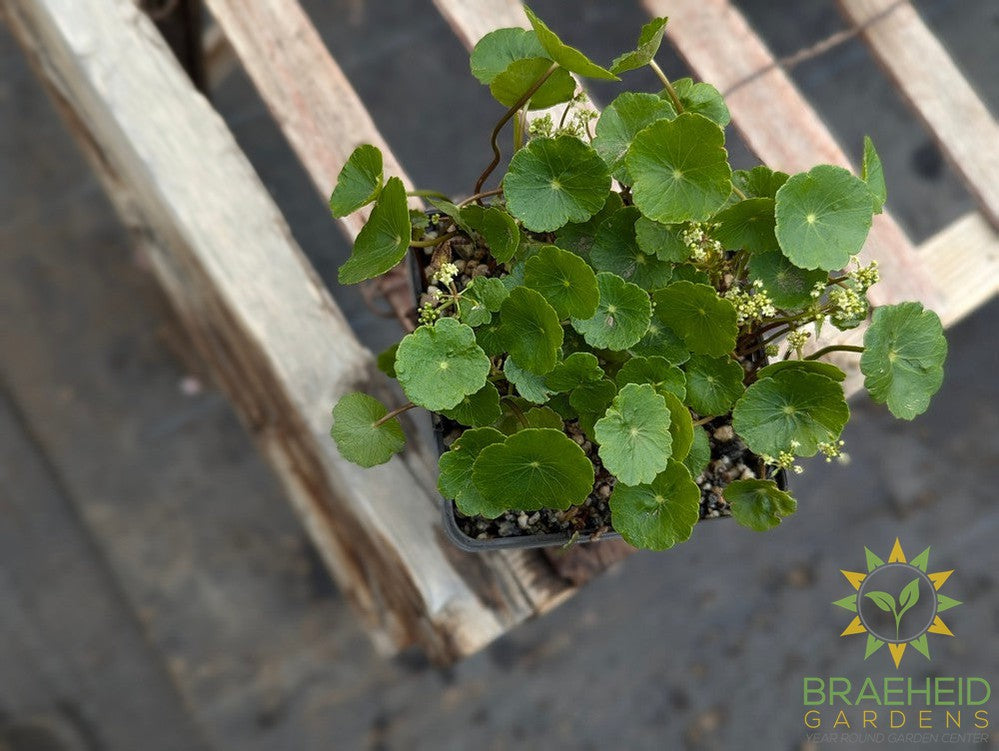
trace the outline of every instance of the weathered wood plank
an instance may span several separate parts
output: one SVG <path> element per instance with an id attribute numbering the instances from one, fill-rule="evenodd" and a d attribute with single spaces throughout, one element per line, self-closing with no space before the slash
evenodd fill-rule
<path id="1" fill-rule="evenodd" d="M 223 123 L 190 84 L 149 21 L 127 0 L 5 0 L 4 10 L 14 32 L 101 177 L 117 209 L 150 254 L 156 272 L 194 344 L 272 462 L 339 585 L 369 621 L 375 640 L 386 650 L 414 642 L 422 643 L 436 659 L 449 660 L 474 651 L 535 610 L 517 577 L 488 569 L 475 580 L 461 568 L 487 565 L 484 560 L 457 556 L 439 537 L 438 511 L 432 499 L 399 459 L 375 470 L 361 470 L 341 460 L 328 437 L 328 408 L 345 389 L 368 386 L 373 377 L 370 354 L 355 340 L 342 316 L 294 242 L 286 224 Z M 534 596 L 552 584 L 549 600 L 567 591 L 549 581 L 536 582 Z"/>
<path id="2" fill-rule="evenodd" d="M 849 160 L 815 111 L 797 90 L 790 78 L 777 66 L 773 56 L 742 15 L 728 0 L 644 0 L 644 5 L 651 14 L 669 16 L 668 36 L 681 55 L 701 78 L 717 86 L 725 95 L 735 125 L 753 151 L 769 166 L 789 172 L 805 170 L 818 163 L 832 163 L 851 168 Z M 939 302 L 934 284 L 902 228 L 886 213 L 875 217 L 872 231 L 862 257 L 878 260 L 889 283 L 883 283 L 872 291 L 872 300 L 879 305 L 905 299 L 917 299 L 933 305 Z"/>
<path id="3" fill-rule="evenodd" d="M 925 24 L 914 7 L 908 2 L 898 3 L 893 0 L 838 0 L 839 7 L 848 20 L 862 29 L 861 34 L 879 62 L 916 113 L 925 123 L 966 183 L 985 216 L 995 228 L 999 228 L 999 125 L 937 38 Z"/>
<path id="4" fill-rule="evenodd" d="M 434 0 L 434 4 L 466 48 L 470 49 L 487 33 L 501 28 L 514 27 L 531 28 L 520 0 Z"/>

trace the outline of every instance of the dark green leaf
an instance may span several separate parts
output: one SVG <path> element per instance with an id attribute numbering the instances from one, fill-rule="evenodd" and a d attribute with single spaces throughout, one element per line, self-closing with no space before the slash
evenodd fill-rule
<path id="1" fill-rule="evenodd" d="M 395 367 L 399 383 L 411 401 L 432 411 L 439 411 L 456 407 L 466 395 L 474 394 L 484 386 L 490 369 L 489 358 L 477 343 L 474 330 L 452 318 L 442 318 L 432 325 L 422 325 L 402 340 L 397 351 Z"/>
<path id="2" fill-rule="evenodd" d="M 719 296 L 712 286 L 682 281 L 675 282 L 653 294 L 657 318 L 681 337 L 688 349 L 692 352 L 717 356 L 727 354 L 735 348 L 738 332 L 737 315 L 733 303 Z"/>
<path id="3" fill-rule="evenodd" d="M 683 462 L 686 467 L 695 481 L 705 469 L 711 459 L 711 450 L 710 441 L 707 431 L 700 427 L 694 427 L 692 442 L 689 452 Z"/>
<path id="4" fill-rule="evenodd" d="M 681 369 L 664 358 L 659 356 L 652 357 L 633 357 L 625 362 L 616 375 L 615 380 L 620 388 L 629 383 L 649 383 L 660 394 L 671 393 L 683 400 L 686 394 L 685 377 Z"/>
<path id="5" fill-rule="evenodd" d="M 726 249 L 745 249 L 755 254 L 780 250 L 774 233 L 775 219 L 774 215 L 775 203 L 773 199 L 765 198 L 749 198 L 733 205 L 719 212 L 712 221 L 720 225 L 713 231 L 713 237 L 721 242 Z"/>
<path id="6" fill-rule="evenodd" d="M 671 416 L 664 399 L 650 385 L 629 383 L 623 387 L 613 401 L 605 416 L 596 422 L 594 430 L 601 460 L 606 468 L 623 483 L 633 485 L 650 482 L 665 469 L 672 450 L 672 438 L 669 430 Z"/>
<path id="7" fill-rule="evenodd" d="M 671 416 L 670 425 L 670 432 L 672 439 L 672 449 L 671 458 L 677 461 L 684 461 L 690 451 L 694 437 L 694 429 L 693 420 L 689 410 L 674 393 L 666 391 L 658 391 L 664 398 Z"/>
<path id="8" fill-rule="evenodd" d="M 538 404 L 544 404 L 553 392 L 545 386 L 545 376 L 532 373 L 519 366 L 512 356 L 506 359 L 503 369 L 508 381 L 515 386 L 518 394 L 529 401 Z"/>
<path id="9" fill-rule="evenodd" d="M 845 373 L 838 367 L 830 363 L 814 360 L 786 360 L 771 364 L 760 369 L 756 374 L 757 380 L 768 377 L 785 370 L 794 370 L 810 372 L 827 377 L 836 382 L 841 382 L 845 380 Z"/>
<path id="10" fill-rule="evenodd" d="M 503 28 L 488 33 L 477 42 L 470 57 L 471 73 L 483 84 L 488 85 L 514 61 L 532 58 L 544 57 L 546 54 L 534 31 L 517 28 Z"/>
<path id="11" fill-rule="evenodd" d="M 579 223 L 570 223 L 556 231 L 556 246 L 569 250 L 584 258 L 588 258 L 597 230 L 605 219 L 622 207 L 623 203 L 619 193 L 611 191 L 608 195 L 603 208 L 585 222 Z"/>
<path id="12" fill-rule="evenodd" d="M 686 401 L 697 414 L 704 416 L 716 416 L 726 414 L 744 391 L 743 381 L 744 373 L 742 367 L 729 356 L 713 357 L 702 355 L 693 355 L 685 365 L 687 392 Z"/>
<path id="13" fill-rule="evenodd" d="M 487 446 L 504 441 L 506 437 L 496 429 L 489 427 L 484 427 L 464 431 L 446 453 L 440 456 L 438 487 L 443 497 L 453 499 L 461 512 L 470 516 L 478 515 L 488 518 L 496 518 L 508 510 L 504 503 L 490 504 L 475 487 L 472 477 L 473 465 L 480 452 Z"/>
<path id="14" fill-rule="evenodd" d="M 592 490 L 594 475 L 593 465 L 581 448 L 560 430 L 531 428 L 519 431 L 500 443 L 485 446 L 475 461 L 473 469 L 473 482 L 480 493 L 491 505 L 523 510 L 547 508 L 566 509 L 571 505 L 583 503 Z"/>
<path id="15" fill-rule="evenodd" d="M 596 276 L 587 263 L 577 255 L 550 245 L 543 247 L 525 263 L 524 285 L 539 292 L 556 311 L 560 319 L 572 317 L 587 318 L 595 313 L 599 299 Z"/>
<path id="16" fill-rule="evenodd" d="M 525 6 L 524 10 L 541 44 L 551 58 L 564 68 L 581 76 L 598 79 L 613 80 L 619 80 L 617 76 L 610 71 L 594 63 L 578 50 L 563 43 L 531 9 Z"/>
<path id="17" fill-rule="evenodd" d="M 398 348 L 398 343 L 391 346 L 382 352 L 377 356 L 376 363 L 380 371 L 391 378 L 396 378 L 395 369 L 395 362 L 396 352 Z"/>
<path id="18" fill-rule="evenodd" d="M 748 269 L 750 281 L 759 280 L 777 307 L 786 310 L 796 310 L 812 304 L 811 291 L 816 284 L 827 280 L 828 272 L 822 269 L 807 270 L 796 267 L 782 252 L 778 250 L 764 253 L 755 253 L 750 257 Z"/>
<path id="19" fill-rule="evenodd" d="M 546 387 L 558 393 L 568 392 L 580 385 L 587 382 L 600 380 L 603 376 L 603 372 L 595 355 L 587 352 L 575 352 L 570 355 L 562 362 L 557 365 L 545 378 Z"/>
<path id="20" fill-rule="evenodd" d="M 635 204 L 647 218 L 664 223 L 706 220 L 725 204 L 731 192 L 731 170 L 727 161 L 724 134 L 719 126 L 702 115 L 685 113 L 672 120 L 658 120 L 635 135 L 626 157 L 625 164 L 633 179 L 632 189 Z"/>
<path id="21" fill-rule="evenodd" d="M 642 27 L 635 50 L 626 53 L 616 58 L 611 65 L 610 71 L 615 75 L 640 68 L 652 61 L 658 51 L 662 41 L 667 21 L 667 17 L 656 17 Z"/>
<path id="22" fill-rule="evenodd" d="M 647 331 L 641 340 L 630 348 L 631 352 L 638 356 L 661 356 L 673 364 L 679 365 L 685 362 L 690 358 L 691 354 L 679 336 L 664 323 L 658 311 L 653 310 L 652 317 Z"/>
<path id="23" fill-rule="evenodd" d="M 553 63 L 550 59 L 543 57 L 536 57 L 527 59 L 515 60 L 489 84 L 491 94 L 499 102 L 507 107 L 513 107 L 545 73 Z M 559 68 L 554 71 L 531 97 L 528 104 L 529 109 L 541 109 L 569 101 L 575 95 L 576 83 L 566 68 Z"/>
<path id="24" fill-rule="evenodd" d="M 947 353 L 947 344 L 939 317 L 915 301 L 877 308 L 864 338 L 865 349 L 860 358 L 860 368 L 865 377 L 865 386 L 876 403 L 886 403 L 894 416 L 910 420 L 923 413 L 943 381 L 943 366 Z"/>
<path id="25" fill-rule="evenodd" d="M 402 450 L 405 444 L 405 437 L 398 419 L 393 418 L 376 427 L 375 423 L 389 412 L 387 408 L 374 398 L 362 393 L 350 393 L 340 398 L 333 410 L 333 422 L 331 434 L 342 456 L 349 461 L 364 467 L 371 467 L 389 461 L 392 455 Z"/>
<path id="26" fill-rule="evenodd" d="M 819 442 L 831 442 L 838 438 L 849 418 L 849 410 L 840 384 L 822 375 L 801 370 L 787 369 L 753 383 L 735 406 L 733 413 L 733 428 L 754 453 L 776 456 L 784 450 L 798 456 L 810 457 L 817 453 Z"/>
<path id="27" fill-rule="evenodd" d="M 624 350 L 637 343 L 647 331 L 651 317 L 651 304 L 648 294 L 639 287 L 611 273 L 603 272 L 596 275 L 601 299 L 596 314 L 587 320 L 572 319 L 572 326 L 583 335 L 585 340 L 590 346 L 603 349 Z"/>
<path id="28" fill-rule="evenodd" d="M 380 194 L 367 222 L 356 237 L 352 255 L 339 270 L 338 279 L 341 284 L 354 284 L 377 276 L 391 269 L 403 259 L 409 246 L 411 227 L 405 187 L 399 178 L 394 177 L 389 179 Z"/>
<path id="29" fill-rule="evenodd" d="M 733 517 L 741 525 L 757 531 L 765 531 L 778 525 L 782 519 L 796 510 L 796 501 L 787 493 L 780 490 L 773 480 L 747 479 L 730 482 L 723 490 L 723 496 L 730 505 Z"/>
<path id="30" fill-rule="evenodd" d="M 496 387 L 491 383 L 487 382 L 481 389 L 473 394 L 465 396 L 453 409 L 445 410 L 441 412 L 447 417 L 462 425 L 476 427 L 490 425 L 500 418 L 501 414 L 500 405 L 500 396 Z"/>
<path id="31" fill-rule="evenodd" d="M 748 171 L 738 170 L 733 173 L 733 184 L 750 197 L 774 199 L 779 188 L 786 182 L 789 177 L 787 173 L 772 170 L 768 167 L 760 165 Z"/>
<path id="32" fill-rule="evenodd" d="M 503 183 L 509 210 L 528 229 L 535 232 L 545 232 L 557 230 L 568 222 L 584 222 L 603 207 L 611 186 L 611 178 L 603 161 L 591 147 L 571 136 L 560 136 L 556 138 L 535 138 L 514 155 Z"/>
<path id="33" fill-rule="evenodd" d="M 381 189 L 383 176 L 382 154 L 377 147 L 367 144 L 356 147 L 339 173 L 337 184 L 331 196 L 329 203 L 333 217 L 341 218 L 346 216 L 376 199 Z"/>
<path id="34" fill-rule="evenodd" d="M 685 112 L 702 114 L 722 127 L 729 125 L 731 117 L 723 98 L 716 88 L 710 84 L 702 82 L 696 84 L 689 78 L 683 78 L 673 82 L 674 90 L 680 100 Z M 664 91 L 661 96 L 668 96 Z"/>
<path id="35" fill-rule="evenodd" d="M 631 177 L 624 163 L 625 155 L 633 139 L 638 132 L 657 120 L 675 118 L 677 114 L 672 103 L 653 94 L 625 92 L 612 101 L 602 112 L 596 125 L 593 146 L 610 168 L 613 177 L 625 184 L 631 184 Z"/>
<path id="36" fill-rule="evenodd" d="M 875 213 L 882 213 L 887 195 L 887 190 L 881 160 L 869 136 L 865 135 L 861 177 L 866 182 L 873 197 L 873 209 Z"/>
<path id="37" fill-rule="evenodd" d="M 660 260 L 681 263 L 689 259 L 690 255 L 690 250 L 682 240 L 682 225 L 665 225 L 642 216 L 635 223 L 635 232 L 637 245 L 643 252 L 649 255 L 654 255 Z"/>
<path id="38" fill-rule="evenodd" d="M 630 206 L 623 208 L 605 220 L 598 230 L 590 256 L 591 263 L 599 271 L 611 272 L 630 282 L 648 290 L 659 288 L 668 283 L 672 276 L 672 264 L 647 254 L 640 249 L 636 239 L 636 221 L 642 216 L 636 207 Z"/>
<path id="39" fill-rule="evenodd" d="M 670 460 L 664 470 L 649 483 L 631 486 L 621 483 L 616 484 L 610 499 L 613 526 L 628 543 L 636 547 L 652 550 L 665 550 L 689 538 L 699 518 L 700 490 L 682 463 Z"/>
<path id="40" fill-rule="evenodd" d="M 543 375 L 550 371 L 558 361 L 558 352 L 563 340 L 563 333 L 557 313 L 541 294 L 532 289 L 518 287 L 513 290 L 503 303 L 501 309 L 501 335 L 507 352 L 516 359 L 518 364 L 532 373 Z"/>
<path id="41" fill-rule="evenodd" d="M 794 175 L 778 190 L 776 198 L 776 237 L 784 254 L 799 268 L 835 270 L 845 267 L 852 256 L 861 250 L 871 226 L 873 211 L 871 194 L 866 184 L 843 168 L 830 165 L 819 165 L 808 172 Z"/>
<path id="42" fill-rule="evenodd" d="M 513 258 L 519 248 L 520 240 L 520 231 L 513 217 L 505 211 L 496 207 L 485 207 L 472 204 L 460 209 L 460 217 L 467 226 L 481 235 L 493 257 L 500 263 L 507 263 Z"/>

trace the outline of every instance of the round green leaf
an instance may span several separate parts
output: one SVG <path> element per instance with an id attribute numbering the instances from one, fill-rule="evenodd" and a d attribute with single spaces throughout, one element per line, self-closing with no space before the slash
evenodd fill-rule
<path id="1" fill-rule="evenodd" d="M 623 483 L 633 485 L 651 482 L 657 474 L 665 469 L 672 450 L 672 439 L 669 429 L 671 416 L 664 399 L 651 385 L 630 383 L 624 386 L 614 399 L 605 416 L 595 423 L 594 432 L 599 448 L 599 455 L 605 467 Z"/>
<path id="2" fill-rule="evenodd" d="M 472 280 L 462 291 L 459 301 L 459 311 L 462 323 L 475 327 L 490 323 L 492 319 L 492 314 L 498 312 L 510 292 L 500 279 L 481 276 Z"/>
<path id="3" fill-rule="evenodd" d="M 768 167 L 760 165 L 748 171 L 738 170 L 733 173 L 733 184 L 744 192 L 748 197 L 767 198 L 775 199 L 777 190 L 790 178 L 787 173 L 772 170 Z"/>
<path id="4" fill-rule="evenodd" d="M 621 534 L 624 540 L 635 547 L 652 550 L 665 550 L 689 539 L 700 514 L 700 490 L 682 463 L 670 460 L 665 469 L 648 484 L 631 485 L 616 483 L 609 501 L 614 529 Z"/>
<path id="5" fill-rule="evenodd" d="M 805 173 L 799 173 L 789 178 L 776 194 L 776 236 L 782 251 L 796 266 L 806 269 L 836 270 L 845 267 L 852 256 L 861 250 L 871 226 L 873 213 L 872 196 L 866 184 L 843 168 L 829 165 L 820 165 Z"/>
<path id="6" fill-rule="evenodd" d="M 685 379 L 683 371 L 661 356 L 645 357 L 638 357 L 630 358 L 616 374 L 615 380 L 620 388 L 629 383 L 648 383 L 660 394 L 672 393 L 682 400 L 686 393 Z"/>
<path id="7" fill-rule="evenodd" d="M 458 305 L 459 318 L 462 323 L 474 328 L 492 322 L 492 314 L 483 303 L 472 294 L 467 291 L 459 298 Z"/>
<path id="8" fill-rule="evenodd" d="M 560 136 L 556 138 L 535 138 L 514 155 L 503 183 L 504 192 L 509 210 L 529 231 L 546 232 L 558 229 L 568 222 L 584 222 L 603 207 L 611 187 L 611 178 L 603 161 L 591 147 L 571 136 Z"/>
<path id="9" fill-rule="evenodd" d="M 741 525 L 757 531 L 765 531 L 779 525 L 782 518 L 788 516 L 796 510 L 796 500 L 787 493 L 779 489 L 773 480 L 747 479 L 733 481 L 724 488 L 723 496 L 730 506 L 733 518 Z"/>
<path id="10" fill-rule="evenodd" d="M 939 317 L 915 301 L 875 308 L 871 324 L 864 336 L 865 349 L 860 358 L 860 368 L 865 377 L 865 386 L 875 402 L 886 404 L 895 417 L 911 420 L 926 410 L 932 397 L 942 384 L 944 363 L 948 349 Z"/>
<path id="11" fill-rule="evenodd" d="M 702 115 L 685 113 L 672 120 L 658 120 L 635 135 L 626 157 L 625 164 L 633 179 L 632 189 L 635 204 L 647 218 L 664 223 L 706 220 L 725 204 L 731 192 L 731 169 L 727 161 L 724 134 L 719 126 Z"/>
<path id="12" fill-rule="evenodd" d="M 500 418 L 501 414 L 499 392 L 494 384 L 487 382 L 480 390 L 470 395 L 466 395 L 456 407 L 441 412 L 447 417 L 462 425 L 469 426 L 485 426 L 493 423 Z"/>
<path id="13" fill-rule="evenodd" d="M 814 360 L 784 360 L 765 366 L 756 372 L 756 380 L 772 376 L 779 372 L 786 370 L 796 370 L 810 372 L 827 377 L 836 382 L 841 382 L 845 380 L 846 375 L 841 369 L 830 363 Z"/>
<path id="14" fill-rule="evenodd" d="M 677 334 L 665 325 L 657 310 L 653 310 L 652 317 L 647 331 L 640 341 L 631 347 L 629 351 L 638 356 L 661 356 L 671 363 L 679 365 L 687 361 L 692 354 Z"/>
<path id="15" fill-rule="evenodd" d="M 519 366 L 512 356 L 506 359 L 503 369 L 507 380 L 514 385 L 519 395 L 531 402 L 538 404 L 542 404 L 546 402 L 553 392 L 545 386 L 545 376 L 534 374 Z"/>
<path id="16" fill-rule="evenodd" d="M 398 419 L 394 418 L 375 428 L 375 423 L 389 412 L 377 399 L 361 393 L 350 393 L 340 398 L 333 410 L 333 422 L 331 434 L 342 456 L 349 461 L 364 467 L 370 467 L 387 462 L 396 453 L 402 450 L 405 444 L 405 437 Z"/>
<path id="17" fill-rule="evenodd" d="M 733 427 L 754 453 L 776 456 L 782 451 L 805 457 L 813 456 L 818 451 L 818 443 L 838 439 L 849 418 L 849 410 L 840 384 L 822 375 L 800 370 L 787 369 L 753 383 L 735 405 L 733 412 Z"/>
<path id="18" fill-rule="evenodd" d="M 673 82 L 674 90 L 683 106 L 684 112 L 698 113 L 708 118 L 722 127 L 727 126 L 731 119 L 729 111 L 720 92 L 712 85 L 704 82 L 694 83 L 692 79 L 688 77 L 679 79 Z M 664 91 L 661 96 L 665 97 L 669 95 Z"/>
<path id="19" fill-rule="evenodd" d="M 640 68 L 650 63 L 658 51 L 662 41 L 667 21 L 667 17 L 656 17 L 642 27 L 635 50 L 626 53 L 616 58 L 611 65 L 610 72 L 618 74 Z"/>
<path id="20" fill-rule="evenodd" d="M 609 272 L 600 272 L 597 276 L 600 299 L 596 314 L 588 319 L 572 319 L 572 327 L 582 334 L 588 345 L 601 349 L 624 350 L 637 343 L 648 330 L 651 314 L 651 304 L 648 294 L 639 287 Z"/>
<path id="21" fill-rule="evenodd" d="M 688 454 L 683 460 L 684 465 L 688 470 L 695 482 L 707 466 L 711 459 L 711 450 L 710 439 L 706 430 L 700 427 L 694 427 L 692 441 Z"/>
<path id="22" fill-rule="evenodd" d="M 618 392 L 616 385 L 607 378 L 602 379 L 584 382 L 572 390 L 570 397 L 570 406 L 580 414 L 595 414 L 602 417 Z"/>
<path id="23" fill-rule="evenodd" d="M 356 237 L 351 257 L 339 268 L 338 279 L 341 284 L 354 284 L 377 276 L 391 269 L 404 258 L 411 239 L 411 227 L 405 187 L 399 178 L 391 177 L 382 190 L 367 222 Z"/>
<path id="24" fill-rule="evenodd" d="M 554 392 L 561 393 L 568 392 L 580 385 L 587 382 L 600 380 L 604 373 L 596 356 L 588 352 L 574 352 L 561 362 L 545 377 L 545 385 Z"/>
<path id="25" fill-rule="evenodd" d="M 365 143 L 354 150 L 339 173 L 337 184 L 331 196 L 329 203 L 333 217 L 342 218 L 373 201 L 377 198 L 382 186 L 383 170 L 382 154 L 378 148 Z"/>
<path id="26" fill-rule="evenodd" d="M 543 247 L 525 263 L 524 285 L 539 292 L 556 311 L 560 319 L 571 317 L 588 318 L 595 313 L 599 299 L 596 276 L 587 263 L 576 254 L 549 245 Z"/>
<path id="27" fill-rule="evenodd" d="M 474 329 L 477 342 L 487 355 L 492 356 L 496 356 L 504 353 L 505 349 L 505 342 L 500 319 L 498 315 L 493 315 L 491 320 L 485 323 L 479 325 Z"/>
<path id="28" fill-rule="evenodd" d="M 594 63 L 578 50 L 563 43 L 531 9 L 525 6 L 524 10 L 541 44 L 550 57 L 561 66 L 581 76 L 598 79 L 611 80 L 619 80 L 617 76 L 608 70 Z"/>
<path id="29" fill-rule="evenodd" d="M 422 325 L 402 340 L 397 351 L 395 367 L 399 383 L 411 401 L 432 411 L 439 411 L 456 407 L 466 395 L 474 394 L 484 386 L 491 366 L 489 359 L 477 343 L 474 330 L 452 318 L 442 318 L 432 325 Z"/>
<path id="30" fill-rule="evenodd" d="M 682 338 L 687 348 L 692 352 L 717 356 L 727 354 L 735 348 L 738 333 L 737 314 L 732 302 L 719 296 L 712 286 L 682 281 L 675 282 L 653 294 L 657 317 Z"/>
<path id="31" fill-rule="evenodd" d="M 689 410 L 674 393 L 666 391 L 658 391 L 664 398 L 671 416 L 670 425 L 670 432 L 672 439 L 672 459 L 678 461 L 684 461 L 690 451 L 694 437 L 694 430 L 693 419 Z"/>
<path id="32" fill-rule="evenodd" d="M 475 487 L 472 477 L 473 465 L 480 452 L 487 446 L 503 442 L 507 436 L 491 426 L 466 430 L 439 459 L 439 469 L 438 488 L 445 498 L 453 499 L 461 512 L 469 516 L 479 515 L 488 518 L 496 518 L 508 510 L 504 503 L 490 504 Z"/>
<path id="33" fill-rule="evenodd" d="M 514 60 L 503 72 L 497 75 L 489 85 L 490 91 L 494 98 L 506 107 L 512 107 L 552 65 L 552 60 L 542 57 Z M 529 109 L 541 109 L 569 101 L 575 95 L 576 83 L 566 68 L 558 68 L 550 75 L 536 92 L 532 95 L 528 105 Z"/>
<path id="34" fill-rule="evenodd" d="M 697 414 L 704 416 L 726 415 L 744 391 L 743 381 L 744 372 L 741 366 L 729 356 L 713 357 L 702 355 L 693 355 L 684 366 L 687 390 L 686 401 Z"/>
<path id="35" fill-rule="evenodd" d="M 496 207 L 487 207 L 471 204 L 461 209 L 459 215 L 463 223 L 480 234 L 493 257 L 500 263 L 506 263 L 512 259 L 518 250 L 520 242 L 520 230 L 513 217 L 505 211 Z"/>
<path id="36" fill-rule="evenodd" d="M 802 269 L 796 266 L 779 250 L 761 253 L 755 253 L 750 257 L 748 269 L 750 281 L 759 280 L 777 307 L 786 310 L 796 310 L 807 306 L 812 303 L 811 291 L 816 284 L 827 280 L 828 272 L 823 269 L 811 270 Z"/>
<path id="37" fill-rule="evenodd" d="M 473 483 L 490 505 L 502 505 L 509 509 L 530 510 L 545 508 L 565 509 L 572 505 L 583 503 L 593 488 L 594 476 L 593 465 L 580 446 L 559 430 L 547 428 L 533 428 L 522 430 L 510 436 L 501 444 L 486 446 L 480 453 L 473 466 Z"/>
<path id="38" fill-rule="evenodd" d="M 755 254 L 778 250 L 777 240 L 774 234 L 775 218 L 775 200 L 768 198 L 750 198 L 741 201 L 719 212 L 712 221 L 719 225 L 713 232 L 714 238 L 722 243 L 726 249 L 745 249 Z"/>
<path id="39" fill-rule="evenodd" d="M 593 141 L 593 147 L 610 168 L 613 177 L 623 183 L 629 184 L 633 181 L 624 163 L 625 155 L 633 139 L 638 132 L 657 120 L 675 118 L 677 114 L 671 102 L 653 94 L 643 93 L 625 92 L 612 101 L 602 112 L 595 128 L 596 136 Z"/>
<path id="40" fill-rule="evenodd" d="M 515 61 L 530 58 L 544 57 L 546 53 L 538 40 L 537 36 L 533 31 L 517 28 L 503 28 L 488 33 L 477 42 L 470 56 L 470 66 L 472 74 L 483 84 L 488 85 Z"/>
<path id="41" fill-rule="evenodd" d="M 606 219 L 597 231 L 590 257 L 593 266 L 599 271 L 612 272 L 646 290 L 659 288 L 668 283 L 672 276 L 673 265 L 641 251 L 636 239 L 636 221 L 642 216 L 636 207 L 630 206 L 621 209 Z"/>
<path id="42" fill-rule="evenodd" d="M 517 286 L 503 302 L 500 313 L 501 323 L 501 335 L 507 352 L 516 359 L 520 366 L 533 373 L 543 375 L 551 370 L 558 361 L 558 353 L 563 340 L 563 333 L 557 313 L 541 294 L 532 289 Z"/>
<path id="43" fill-rule="evenodd" d="M 648 255 L 654 255 L 660 260 L 681 263 L 689 259 L 690 255 L 690 250 L 682 240 L 682 227 L 678 225 L 665 225 L 642 216 L 635 223 L 636 242 L 641 250 Z"/>

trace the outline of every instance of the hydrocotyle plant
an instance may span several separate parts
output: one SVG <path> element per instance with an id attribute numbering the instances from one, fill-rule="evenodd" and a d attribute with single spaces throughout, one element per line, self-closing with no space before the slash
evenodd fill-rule
<path id="1" fill-rule="evenodd" d="M 880 278 L 876 263 L 857 260 L 875 215 L 887 198 L 881 163 L 872 143 L 865 139 L 861 176 L 828 164 L 792 176 L 763 166 L 732 171 L 724 142 L 730 112 L 715 87 L 687 79 L 670 81 L 654 60 L 667 20 L 658 17 L 642 28 L 636 47 L 604 68 L 566 44 L 528 9 L 532 29 L 503 29 L 484 36 L 471 55 L 471 71 L 507 109 L 490 134 L 493 156 L 468 198 L 456 203 L 435 191 L 408 191 L 398 177 L 383 177 L 381 152 L 370 144 L 357 147 L 343 168 L 329 204 L 336 218 L 374 204 L 338 279 L 358 283 L 391 270 L 414 248 L 428 283 L 419 305 L 419 326 L 377 360 L 410 400 L 392 410 L 363 392 L 347 394 L 334 407 L 332 434 L 344 458 L 366 467 L 386 462 L 405 445 L 399 414 L 418 405 L 441 416 L 451 443 L 440 459 L 439 489 L 465 516 L 483 519 L 547 509 L 566 513 L 606 500 L 614 529 L 635 546 L 662 550 L 687 539 L 708 506 L 757 531 L 772 528 L 797 505 L 773 478 L 780 469 L 800 470 L 798 458 L 841 455 L 841 434 L 850 416 L 843 389 L 844 371 L 824 358 L 834 352 L 857 352 L 868 393 L 898 417 L 911 420 L 924 411 L 941 384 L 947 347 L 939 317 L 915 301 L 871 309 L 866 293 Z M 572 76 L 620 81 L 619 75 L 647 66 L 662 80 L 661 91 L 620 93 L 599 115 L 587 106 Z M 809 352 L 808 339 L 826 327 L 846 330 L 867 324 L 862 346 L 830 345 Z M 497 188 L 485 185 L 501 160 L 499 135 L 512 122 L 514 154 Z M 410 211 L 407 199 L 424 196 L 433 212 Z M 741 454 L 723 453 L 720 442 L 739 447 Z M 529 111 L 556 107 L 554 112 L 528 118 Z"/>

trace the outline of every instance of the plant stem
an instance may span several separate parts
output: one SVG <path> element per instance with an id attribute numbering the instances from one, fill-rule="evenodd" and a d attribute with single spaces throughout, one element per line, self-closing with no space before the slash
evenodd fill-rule
<path id="1" fill-rule="evenodd" d="M 661 68 L 653 59 L 647 64 L 660 79 L 678 114 L 684 113 L 684 108 L 672 84 Z"/>
<path id="2" fill-rule="evenodd" d="M 503 193 L 503 188 L 502 187 L 475 194 L 463 200 L 456 205 L 460 208 L 473 202 L 478 201 L 483 198 L 495 195 L 499 195 Z"/>
<path id="3" fill-rule="evenodd" d="M 411 402 L 410 402 L 389 412 L 375 422 L 372 426 L 374 428 L 378 428 L 390 420 L 407 411 L 417 406 Z"/>
<path id="4" fill-rule="evenodd" d="M 531 98 L 558 68 L 558 64 L 553 62 L 549 67 L 527 90 L 520 98 L 504 115 L 497 123 L 492 132 L 490 143 L 494 155 L 492 160 L 477 180 L 473 193 L 479 194 L 486 180 L 500 162 L 501 154 L 497 141 L 500 132 L 508 121 L 517 114 L 521 107 L 527 104 Z"/>
<path id="5" fill-rule="evenodd" d="M 440 192 L 432 190 L 411 190 L 406 192 L 406 196 L 421 197 L 426 197 L 439 198 L 450 202 L 450 197 Z"/>
<path id="6" fill-rule="evenodd" d="M 513 396 L 506 395 L 501 398 L 507 400 L 512 411 L 525 428 L 529 428 L 530 426 L 523 412 L 517 404 L 513 400 Z"/>
<path id="7" fill-rule="evenodd" d="M 520 111 L 513 119 L 513 125 L 514 129 L 513 134 L 513 150 L 516 152 L 522 146 L 525 127 L 525 119 Z"/>
<path id="8" fill-rule="evenodd" d="M 704 417 L 692 423 L 694 427 L 698 426 L 703 425 L 715 419 L 715 416 L 707 416 L 709 417 Z"/>
<path id="9" fill-rule="evenodd" d="M 410 241 L 410 247 L 420 248 L 436 246 L 450 239 L 459 233 L 456 231 L 452 231 L 436 238 L 430 240 L 418 241 Z"/>
<path id="10" fill-rule="evenodd" d="M 811 354 L 804 358 L 806 360 L 815 360 L 824 355 L 833 352 L 838 351 L 862 353 L 866 349 L 862 346 L 848 345 L 829 345 Z"/>
<path id="11" fill-rule="evenodd" d="M 747 195 L 737 186 L 733 182 L 732 187 L 733 192 L 742 200 L 747 200 Z"/>

